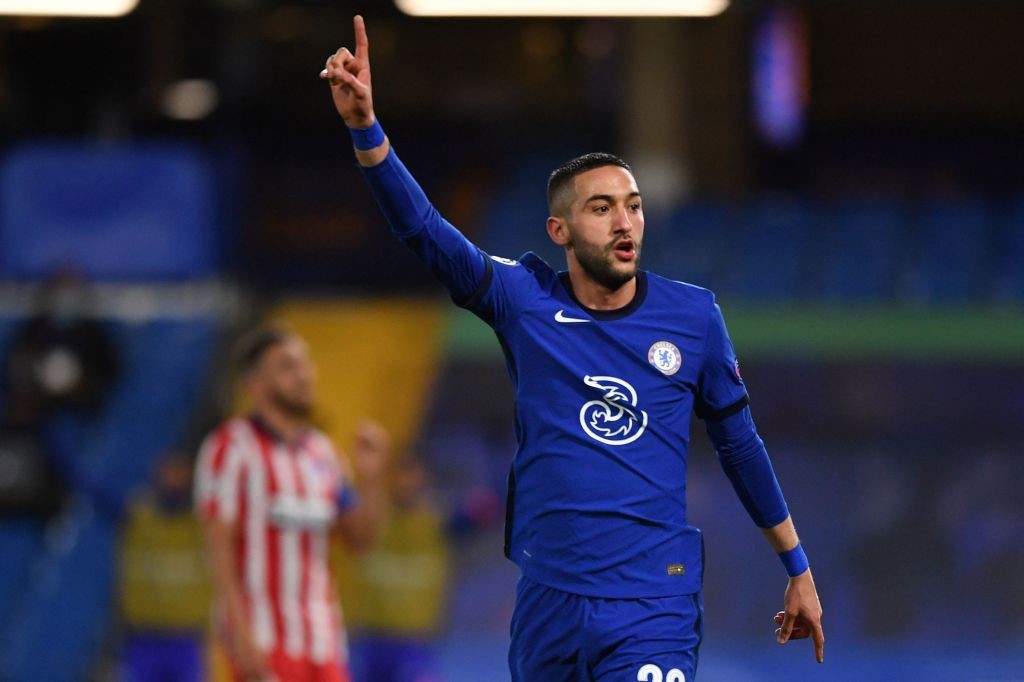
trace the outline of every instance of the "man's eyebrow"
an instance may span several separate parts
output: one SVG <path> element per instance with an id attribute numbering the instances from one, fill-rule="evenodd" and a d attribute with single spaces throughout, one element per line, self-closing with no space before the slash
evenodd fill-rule
<path id="1" fill-rule="evenodd" d="M 595 201 L 606 201 L 610 203 L 614 203 L 614 198 L 608 194 L 596 194 L 587 198 L 584 203 L 585 204 Z M 627 198 L 632 198 L 641 196 L 639 191 L 633 191 L 627 195 Z"/>

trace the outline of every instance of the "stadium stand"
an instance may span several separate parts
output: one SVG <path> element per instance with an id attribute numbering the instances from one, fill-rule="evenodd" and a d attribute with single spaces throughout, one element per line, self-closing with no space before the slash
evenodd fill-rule
<path id="1" fill-rule="evenodd" d="M 113 327 L 126 359 L 125 377 L 98 423 L 86 428 L 66 422 L 58 427 L 61 446 L 75 448 L 69 455 L 78 465 L 73 501 L 43 542 L 28 540 L 29 528 L 12 535 L 5 533 L 3 543 L 21 545 L 21 555 L 8 563 L 0 590 L 14 596 L 0 655 L 0 678 L 7 680 L 78 680 L 87 678 L 110 624 L 114 581 L 114 555 L 118 515 L 125 498 L 147 478 L 155 458 L 181 436 L 198 398 L 216 341 L 217 323 L 212 318 L 185 320 L 154 320 L 141 324 L 118 323 Z M 45 655 L 59 641 L 61 656 Z"/>
<path id="2" fill-rule="evenodd" d="M 824 201 L 774 194 L 737 204 L 703 199 L 683 203 L 664 213 L 647 212 L 643 266 L 660 274 L 708 287 L 735 300 L 783 303 L 801 301 L 847 304 L 904 304 L 944 307 L 980 303 L 1024 303 L 1024 200 L 1007 203 L 984 198 L 937 198 L 914 202 L 897 197 L 839 199 Z M 558 264 L 562 256 L 544 234 L 545 207 L 542 181 L 548 170 L 542 161 L 534 159 L 511 171 L 487 214 L 481 244 L 491 254 L 514 257 L 529 249 Z"/>
<path id="3" fill-rule="evenodd" d="M 899 206 L 887 201 L 850 201 L 828 206 L 820 211 L 816 239 L 822 246 L 817 259 L 822 269 L 821 294 L 826 299 L 857 302 L 877 302 L 892 291 L 895 274 L 894 270 L 899 246 L 904 230 Z"/>
<path id="4" fill-rule="evenodd" d="M 979 278 L 985 275 L 981 268 L 986 259 L 986 245 L 994 241 L 988 237 L 995 227 L 988 206 L 981 200 L 938 200 L 922 206 L 914 219 L 917 234 L 903 242 L 908 288 L 907 295 L 912 301 L 963 304 L 976 297 L 984 290 Z M 989 278 L 996 276 L 995 270 L 988 270 Z"/>
<path id="5" fill-rule="evenodd" d="M 1000 213 L 996 247 L 996 254 L 989 260 L 996 274 L 992 290 L 995 300 L 1003 303 L 1012 302 L 1024 302 L 1024 200 L 1020 200 L 1003 208 Z"/>
<path id="6" fill-rule="evenodd" d="M 807 273 L 812 264 L 807 262 L 801 247 L 814 233 L 814 214 L 808 205 L 792 199 L 779 197 L 748 204 L 743 207 L 739 223 L 748 236 L 736 262 L 737 267 L 728 269 L 740 279 L 731 281 L 731 288 L 744 298 L 752 301 L 797 299 L 808 295 Z"/>
<path id="7" fill-rule="evenodd" d="M 206 383 L 220 329 L 228 318 L 222 289 L 195 283 L 218 268 L 213 184 L 202 157 L 187 145 L 96 146 L 46 143 L 16 147 L 7 153 L 0 169 L 0 276 L 5 282 L 0 293 L 0 348 L 6 348 L 11 335 L 30 310 L 33 283 L 68 265 L 98 284 L 94 313 L 109 329 L 122 357 L 124 371 L 98 416 L 58 415 L 45 426 L 47 449 L 56 461 L 70 493 L 58 516 L 44 526 L 43 521 L 8 519 L 0 527 L 4 560 L 0 583 L 6 617 L 0 627 L 0 679 L 16 682 L 33 680 L 74 681 L 91 677 L 112 627 L 116 537 L 122 507 L 132 492 L 149 477 L 155 458 L 182 438 Z"/>

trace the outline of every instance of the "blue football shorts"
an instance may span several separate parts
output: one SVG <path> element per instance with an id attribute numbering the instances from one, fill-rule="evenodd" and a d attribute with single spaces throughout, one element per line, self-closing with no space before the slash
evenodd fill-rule
<path id="1" fill-rule="evenodd" d="M 700 593 L 657 598 L 615 599 L 589 597 L 561 591 L 521 577 L 518 584 L 516 603 L 512 620 L 509 662 L 512 682 L 693 682 L 695 676 L 703 630 L 703 606 Z"/>

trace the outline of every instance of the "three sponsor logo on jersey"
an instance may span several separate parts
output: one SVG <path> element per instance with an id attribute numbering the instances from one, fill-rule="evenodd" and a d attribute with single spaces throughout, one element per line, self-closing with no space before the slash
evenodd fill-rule
<path id="1" fill-rule="evenodd" d="M 639 398 L 636 390 L 627 380 L 609 375 L 593 376 L 587 375 L 582 378 L 585 385 L 602 393 L 600 398 L 586 402 L 581 408 L 579 418 L 581 427 L 588 436 L 597 441 L 609 445 L 624 445 L 636 441 L 646 430 L 648 417 L 646 412 L 638 408 Z M 682 367 L 682 354 L 676 345 L 668 341 L 657 341 L 648 350 L 648 361 L 653 367 L 666 376 L 674 375 Z M 555 321 L 562 324 L 588 323 L 592 320 L 567 315 L 564 309 L 559 309 L 554 316 Z"/>
<path id="2" fill-rule="evenodd" d="M 631 443 L 637 440 L 647 428 L 648 418 L 647 412 L 639 408 L 639 396 L 632 384 L 621 378 L 609 375 L 593 376 L 583 376 L 583 384 L 602 393 L 598 399 L 585 402 L 579 413 L 579 421 L 582 429 L 589 437 L 604 444 L 617 446 Z M 648 362 L 664 375 L 670 376 L 678 372 L 682 363 L 682 354 L 675 345 L 667 341 L 658 341 L 651 346 L 648 353 Z M 562 313 L 561 309 L 556 315 L 556 320 Z"/>
<path id="3" fill-rule="evenodd" d="M 639 438 L 646 429 L 648 416 L 646 412 L 637 408 L 638 396 L 633 386 L 624 380 L 613 376 L 588 376 L 583 377 L 583 382 L 589 387 L 602 392 L 601 398 L 586 402 L 580 410 L 579 419 L 583 431 L 593 439 L 608 445 L 622 445 L 630 443 Z"/>

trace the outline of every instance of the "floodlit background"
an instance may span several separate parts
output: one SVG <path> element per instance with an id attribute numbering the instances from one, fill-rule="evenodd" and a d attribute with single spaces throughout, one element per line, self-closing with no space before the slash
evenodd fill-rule
<path id="1" fill-rule="evenodd" d="M 380 546 L 366 557 L 334 556 L 360 682 L 375 682 L 357 655 L 367 636 L 413 637 L 433 647 L 442 681 L 492 682 L 509 679 L 504 660 L 517 569 L 501 557 L 504 480 L 514 451 L 511 394 L 499 346 L 482 323 L 453 307 L 425 269 L 391 237 L 352 159 L 349 139 L 317 74 L 333 49 L 351 42 L 351 14 L 365 14 L 372 43 L 376 108 L 395 147 L 445 215 L 490 253 L 514 258 L 529 249 L 562 263 L 543 231 L 546 174 L 561 161 L 590 150 L 616 151 L 633 164 L 646 206 L 645 268 L 715 289 L 729 324 L 758 420 L 813 565 L 825 611 L 826 665 L 816 667 L 809 644 L 774 645 L 772 616 L 780 606 L 786 575 L 720 473 L 697 421 L 689 472 L 691 522 L 707 533 L 706 628 L 700 671 L 702 680 L 1024 680 L 1024 72 L 1024 4 L 1013 0 L 738 0 L 711 18 L 413 18 L 383 0 L 143 0 L 120 18 L 0 17 L 0 674 L 2 681 L 115 680 L 132 637 L 155 629 L 206 638 L 208 587 L 196 561 L 196 534 L 186 506 L 189 463 L 203 434 L 238 407 L 227 352 L 240 331 L 267 317 L 286 320 L 308 338 L 320 368 L 318 423 L 345 448 L 360 416 L 381 420 L 396 443 L 395 510 Z M 224 677 L 212 647 L 203 665 L 214 680 Z"/>

